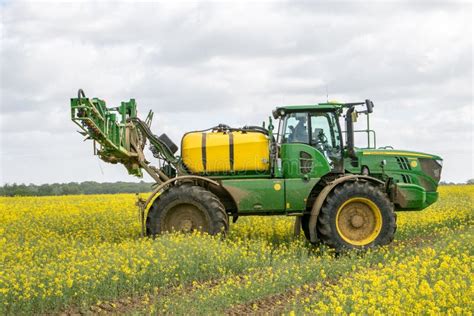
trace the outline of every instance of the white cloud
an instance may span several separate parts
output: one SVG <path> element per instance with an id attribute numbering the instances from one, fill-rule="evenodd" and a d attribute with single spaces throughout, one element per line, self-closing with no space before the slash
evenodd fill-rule
<path id="1" fill-rule="evenodd" d="M 313 103 L 326 100 L 326 87 L 330 98 L 345 101 L 373 99 L 376 105 L 372 121 L 378 132 L 378 144 L 441 154 L 445 159 L 444 180 L 463 181 L 473 177 L 472 62 L 472 6 L 466 3 L 436 4 L 425 2 L 384 3 L 380 4 L 361 2 L 342 3 L 299 1 L 295 2 L 228 2 L 118 3 L 77 2 L 54 3 L 6 2 L 0 5 L 1 17 L 0 31 L 1 103 L 0 123 L 2 168 L 1 181 L 34 183 L 90 180 L 109 181 L 131 179 L 120 166 L 104 164 L 91 155 L 90 144 L 84 144 L 69 119 L 69 100 L 81 86 L 89 95 L 103 98 L 112 106 L 123 100 L 136 97 L 143 115 L 150 107 L 156 112 L 155 133 L 167 132 L 177 143 L 184 131 L 209 127 L 219 123 L 234 125 L 259 124 L 269 116 L 275 105 Z"/>

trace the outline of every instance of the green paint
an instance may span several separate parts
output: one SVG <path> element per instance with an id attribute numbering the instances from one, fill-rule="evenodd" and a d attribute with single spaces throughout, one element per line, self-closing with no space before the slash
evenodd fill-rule
<path id="1" fill-rule="evenodd" d="M 282 172 L 284 178 L 320 178 L 329 173 L 331 169 L 327 160 L 318 150 L 313 147 L 306 144 L 296 143 L 281 144 L 281 152 Z M 308 171 L 303 165 L 306 158 L 300 156 L 308 154 L 311 159 L 309 169 Z"/>
<path id="2" fill-rule="evenodd" d="M 232 196 L 237 205 L 240 212 L 254 212 L 277 211 L 285 212 L 285 181 L 282 179 L 240 179 L 238 180 L 222 180 L 222 185 Z"/>
<path id="3" fill-rule="evenodd" d="M 439 166 L 440 173 L 442 167 L 437 164 L 442 161 L 439 156 L 419 152 L 402 150 L 382 149 L 378 150 L 357 150 L 357 157 L 358 165 L 351 165 L 352 158 L 345 158 L 346 170 L 352 173 L 360 173 L 363 168 L 368 168 L 370 175 L 385 181 L 389 178 L 395 186 L 394 190 L 398 190 L 403 193 L 407 203 L 395 206 L 399 210 L 420 210 L 425 208 L 433 203 L 437 200 L 437 188 L 439 180 L 439 173 L 437 178 L 435 174 L 427 172 L 430 168 L 423 169 L 423 164 L 427 163 L 431 163 L 433 167 Z"/>
<path id="4" fill-rule="evenodd" d="M 97 152 L 100 158 L 107 162 L 124 164 L 130 174 L 141 177 L 142 171 L 136 159 L 136 154 L 131 153 L 130 141 L 127 137 L 127 120 L 136 116 L 137 112 L 134 98 L 127 102 L 122 102 L 119 107 L 112 109 L 107 108 L 105 101 L 95 98 L 90 99 L 85 98 L 71 98 L 71 119 L 83 130 L 83 134 L 99 143 L 100 147 Z"/>
<path id="5" fill-rule="evenodd" d="M 417 185 L 411 184 L 398 184 L 398 194 L 402 195 L 404 201 L 402 205 L 401 205 L 403 209 L 421 209 L 425 207 L 426 203 L 426 191 L 421 187 Z"/>
<path id="6" fill-rule="evenodd" d="M 302 112 L 323 111 L 331 111 L 338 110 L 342 109 L 344 104 L 340 103 L 317 103 L 319 104 L 301 105 L 297 105 L 281 106 L 276 108 L 276 111 L 283 111 L 286 113 Z"/>
<path id="7" fill-rule="evenodd" d="M 287 212 L 298 211 L 304 211 L 307 206 L 307 199 L 312 189 L 320 179 L 318 178 L 312 178 L 308 180 L 300 179 L 285 179 L 285 198 L 286 203 L 285 204 Z"/>

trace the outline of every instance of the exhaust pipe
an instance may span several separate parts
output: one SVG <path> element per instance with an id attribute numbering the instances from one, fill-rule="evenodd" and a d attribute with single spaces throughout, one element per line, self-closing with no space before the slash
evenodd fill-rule
<path id="1" fill-rule="evenodd" d="M 356 158 L 354 147 L 354 131 L 353 124 L 352 115 L 356 107 L 352 106 L 347 110 L 345 119 L 346 121 L 346 129 L 347 139 L 346 144 L 348 155 L 352 158 Z"/>

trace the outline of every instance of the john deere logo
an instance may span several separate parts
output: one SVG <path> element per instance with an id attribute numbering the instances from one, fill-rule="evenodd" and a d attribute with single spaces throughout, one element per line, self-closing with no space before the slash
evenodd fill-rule
<path id="1" fill-rule="evenodd" d="M 279 183 L 275 183 L 274 186 L 274 190 L 277 191 L 281 190 L 281 184 Z"/>
<path id="2" fill-rule="evenodd" d="M 410 163 L 410 166 L 413 168 L 417 167 L 417 161 L 416 160 L 412 160 Z"/>

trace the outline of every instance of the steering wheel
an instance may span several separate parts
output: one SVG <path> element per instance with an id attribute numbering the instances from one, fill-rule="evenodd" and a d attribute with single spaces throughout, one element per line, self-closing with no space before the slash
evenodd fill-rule
<path id="1" fill-rule="evenodd" d="M 323 131 L 321 130 L 318 134 L 318 140 L 323 144 L 327 144 L 328 142 L 327 138 Z"/>
<path id="2" fill-rule="evenodd" d="M 332 148 L 329 144 L 327 136 L 326 136 L 322 130 L 318 132 L 318 134 L 315 141 L 315 147 L 322 152 L 329 152 L 333 149 Z"/>

